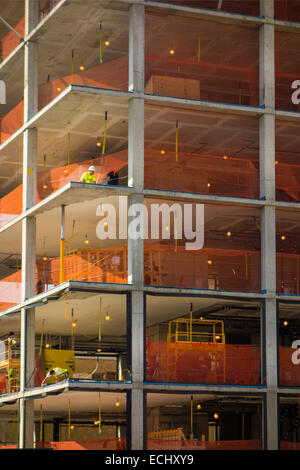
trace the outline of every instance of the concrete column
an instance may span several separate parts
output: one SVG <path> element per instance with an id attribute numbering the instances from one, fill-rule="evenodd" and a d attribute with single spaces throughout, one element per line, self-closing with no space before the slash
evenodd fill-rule
<path id="1" fill-rule="evenodd" d="M 128 127 L 128 185 L 134 188 L 134 193 L 129 197 L 128 206 L 129 214 L 135 203 L 143 206 L 144 200 L 142 192 L 144 184 L 144 99 L 138 95 L 144 91 L 144 5 L 130 5 L 129 20 L 129 90 L 135 93 L 129 104 Z M 132 284 L 134 289 L 132 293 L 131 310 L 131 335 L 132 339 L 131 360 L 131 373 L 133 386 L 131 404 L 131 444 L 133 450 L 143 450 L 144 438 L 144 406 L 143 391 L 144 369 L 144 297 L 143 293 L 144 279 L 144 242 L 143 238 L 134 239 L 128 235 L 128 282 Z M 129 224 L 134 217 L 129 215 L 128 220 Z"/>
<path id="2" fill-rule="evenodd" d="M 20 390 L 22 394 L 26 388 L 34 387 L 35 351 L 35 309 L 21 309 L 21 327 Z M 22 301 L 35 294 L 36 230 L 36 221 L 34 217 L 26 217 L 22 224 Z M 37 129 L 30 128 L 24 132 L 23 141 L 23 211 L 33 206 L 36 202 L 37 174 Z M 35 115 L 38 109 L 38 75 L 37 52 L 37 43 L 27 42 L 25 46 L 24 59 L 24 119 L 25 123 Z M 34 401 L 21 398 L 19 409 L 20 414 L 19 443 L 19 448 L 33 448 L 34 436 Z M 25 0 L 25 38 L 38 23 L 38 2 L 34 0 Z"/>
<path id="3" fill-rule="evenodd" d="M 265 430 L 267 438 L 267 450 L 274 450 L 278 448 L 277 375 L 278 377 L 277 344 L 276 286 L 276 213 L 272 203 L 275 199 L 275 64 L 275 56 L 274 25 L 266 23 L 260 27 L 260 104 L 265 106 L 266 113 L 260 119 L 260 197 L 266 201 L 261 213 L 261 249 L 262 289 L 266 291 L 265 313 L 266 377 L 267 385 L 266 408 L 265 412 L 266 422 Z M 265 17 L 267 21 L 274 19 L 274 0 L 261 0 L 261 15 Z"/>

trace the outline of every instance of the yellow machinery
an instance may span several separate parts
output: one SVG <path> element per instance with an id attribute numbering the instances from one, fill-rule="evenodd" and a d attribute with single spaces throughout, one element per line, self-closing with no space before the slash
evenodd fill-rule
<path id="1" fill-rule="evenodd" d="M 170 441 L 178 441 L 182 440 L 187 443 L 187 440 L 182 430 L 182 428 L 178 428 L 176 429 L 164 430 L 149 432 L 148 434 L 148 438 L 153 439 L 165 440 Z"/>
<path id="2" fill-rule="evenodd" d="M 19 390 L 20 370 L 20 355 L 19 346 L 15 340 L 7 340 L 7 347 L 4 359 L 0 363 L 0 372 L 4 373 L 7 378 L 7 392 L 11 393 L 15 392 Z"/>
<path id="3" fill-rule="evenodd" d="M 203 359 L 202 371 L 199 370 L 199 384 L 203 380 L 207 383 L 225 381 L 225 340 L 224 325 L 222 321 L 218 320 L 193 319 L 191 311 L 190 317 L 177 319 L 170 321 L 168 325 L 167 346 L 167 360 L 168 378 L 174 377 L 174 368 L 175 368 L 177 380 L 182 381 L 180 376 L 193 367 L 195 367 L 194 358 Z M 195 376 L 193 382 L 197 380 L 197 369 L 192 372 Z M 202 373 L 202 380 L 200 373 Z"/>

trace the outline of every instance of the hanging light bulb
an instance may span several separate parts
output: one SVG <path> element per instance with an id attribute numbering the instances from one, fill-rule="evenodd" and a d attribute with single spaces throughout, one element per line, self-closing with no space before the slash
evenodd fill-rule
<path id="1" fill-rule="evenodd" d="M 50 344 L 48 342 L 45 346 L 47 349 L 50 348 Z"/>
<path id="2" fill-rule="evenodd" d="M 74 429 L 74 425 L 71 425 L 70 428 L 72 431 Z"/>
<path id="3" fill-rule="evenodd" d="M 196 408 L 197 410 L 201 410 L 202 409 L 202 405 L 201 404 L 197 404 Z"/>
<path id="4" fill-rule="evenodd" d="M 104 44 L 106 45 L 104 46 L 109 46 L 110 45 L 110 41 L 107 39 Z"/>
<path id="5" fill-rule="evenodd" d="M 227 233 L 228 238 L 229 237 L 231 236 L 231 232 L 229 230 Z"/>
<path id="6" fill-rule="evenodd" d="M 284 326 L 288 326 L 288 321 L 284 321 L 283 324 Z"/>
<path id="7" fill-rule="evenodd" d="M 48 260 L 47 256 L 44 256 L 43 259 L 43 261 L 47 261 Z"/>
<path id="8" fill-rule="evenodd" d="M 58 86 L 57 91 L 60 92 L 61 90 L 60 86 L 59 88 Z"/>
<path id="9" fill-rule="evenodd" d="M 214 413 L 213 417 L 215 418 L 213 419 L 217 419 L 215 420 L 219 419 L 219 417 L 218 413 Z"/>
<path id="10" fill-rule="evenodd" d="M 87 245 L 89 244 L 89 241 L 87 236 L 86 234 L 84 243 Z"/>
<path id="11" fill-rule="evenodd" d="M 118 398 L 115 404 L 116 407 L 119 407 L 120 405 L 119 399 Z"/>
<path id="12" fill-rule="evenodd" d="M 170 52 L 171 55 L 174 55 L 175 54 L 175 50 L 173 49 L 171 49 Z"/>
<path id="13" fill-rule="evenodd" d="M 226 156 L 225 154 L 223 157 L 224 160 L 227 160 L 228 158 L 227 154 Z"/>
<path id="14" fill-rule="evenodd" d="M 84 66 L 80 66 L 80 70 L 84 70 Z"/>
<path id="15" fill-rule="evenodd" d="M 212 263 L 212 261 L 210 260 L 208 260 L 208 264 L 211 265 Z"/>
<path id="16" fill-rule="evenodd" d="M 97 146 L 100 147 L 101 147 L 102 144 L 100 138 L 98 138 L 97 142 Z"/>
<path id="17" fill-rule="evenodd" d="M 95 420 L 94 423 L 94 425 L 98 425 L 99 423 L 99 421 Z"/>
<path id="18" fill-rule="evenodd" d="M 286 236 L 284 235 L 282 235 L 281 237 L 281 241 L 282 239 L 283 241 L 286 240 Z"/>
<path id="19" fill-rule="evenodd" d="M 211 185 L 208 181 L 207 186 L 209 189 L 211 186 Z"/>
<path id="20" fill-rule="evenodd" d="M 45 183 L 43 186 L 43 189 L 47 189 L 47 185 Z"/>
<path id="21" fill-rule="evenodd" d="M 165 150 L 162 149 L 160 152 L 162 156 L 163 155 L 165 154 Z"/>
<path id="22" fill-rule="evenodd" d="M 105 320 L 110 320 L 110 317 L 108 313 L 106 313 Z"/>
<path id="23" fill-rule="evenodd" d="M 77 320 L 73 320 L 75 321 L 72 321 L 72 327 L 76 327 L 77 325 Z"/>

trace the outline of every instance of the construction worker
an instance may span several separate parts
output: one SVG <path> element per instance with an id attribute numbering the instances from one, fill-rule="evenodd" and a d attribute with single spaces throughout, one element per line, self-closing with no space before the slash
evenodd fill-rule
<path id="1" fill-rule="evenodd" d="M 94 172 L 95 174 L 95 168 L 94 166 L 90 166 L 87 172 L 83 173 L 81 177 L 80 182 L 89 183 L 87 184 L 92 184 L 96 183 L 96 178 Z"/>
<path id="2" fill-rule="evenodd" d="M 48 380 L 48 379 L 53 377 L 54 378 L 56 379 L 56 383 L 63 380 L 67 379 L 69 376 L 68 370 L 66 369 L 59 368 L 55 367 L 57 368 L 50 369 L 47 374 L 41 385 L 42 386 L 44 386 Z"/>

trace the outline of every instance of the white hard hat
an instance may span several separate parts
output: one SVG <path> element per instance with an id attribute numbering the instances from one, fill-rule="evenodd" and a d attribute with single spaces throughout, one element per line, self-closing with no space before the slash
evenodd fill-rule
<path id="1" fill-rule="evenodd" d="M 95 172 L 95 167 L 94 166 L 90 166 L 89 169 L 89 171 L 91 171 Z"/>

